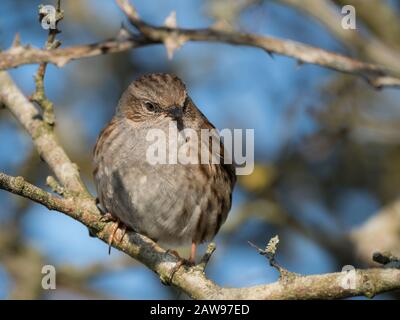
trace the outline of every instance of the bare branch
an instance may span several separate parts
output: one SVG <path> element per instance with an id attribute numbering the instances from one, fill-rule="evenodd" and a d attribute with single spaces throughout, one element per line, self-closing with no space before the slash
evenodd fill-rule
<path id="1" fill-rule="evenodd" d="M 377 65 L 361 62 L 351 58 L 297 42 L 288 40 L 284 40 L 251 34 L 228 31 L 222 31 L 210 29 L 197 29 L 199 30 L 165 27 L 155 27 L 146 23 L 140 19 L 136 10 L 127 0 L 115 0 L 127 16 L 133 25 L 147 38 L 155 42 L 164 42 L 172 35 L 183 38 L 187 41 L 208 41 L 228 43 L 236 45 L 244 45 L 261 48 L 269 53 L 274 53 L 294 58 L 300 62 L 314 64 L 318 65 L 342 72 L 361 76 L 376 88 L 387 87 L 400 87 L 400 79 L 390 76 L 385 68 Z"/>
<path id="2" fill-rule="evenodd" d="M 352 289 L 344 289 L 341 285 L 344 273 L 334 273 L 321 275 L 303 276 L 291 273 L 272 284 L 243 288 L 221 288 L 207 278 L 201 268 L 180 268 L 175 274 L 172 280 L 172 284 L 193 298 L 206 299 L 329 299 L 363 295 L 371 297 L 378 293 L 396 289 L 400 289 L 400 269 L 372 269 L 356 271 L 356 287 Z M 60 199 L 30 184 L 20 177 L 13 177 L 0 173 L 0 188 L 25 197 L 44 205 L 50 209 L 58 210 L 81 222 L 96 232 L 96 236 L 106 242 L 113 226 L 100 223 L 100 216 L 98 212 L 93 212 L 86 209 L 83 202 L 79 202 L 74 199 Z M 114 244 L 116 248 L 139 260 L 158 274 L 163 279 L 167 279 L 178 261 L 176 257 L 168 253 L 151 240 L 134 232 L 129 232 L 123 237 L 122 241 Z"/>
<path id="3" fill-rule="evenodd" d="M 54 133 L 50 126 L 43 121 L 39 112 L 31 102 L 26 98 L 6 72 L 0 71 L 0 99 L 7 107 L 23 126 L 32 138 L 41 158 L 44 159 L 53 171 L 58 179 L 68 191 L 79 194 L 89 195 L 81 181 L 78 170 L 76 165 L 72 163 L 61 146 L 58 144 Z"/>
<path id="4" fill-rule="evenodd" d="M 92 44 L 73 46 L 66 48 L 60 48 L 49 51 L 44 49 L 39 49 L 28 46 L 15 46 L 6 51 L 0 52 L 0 70 L 2 70 L 17 67 L 21 65 L 40 63 L 46 62 L 54 64 L 61 67 L 73 60 L 78 59 L 111 53 L 122 52 L 148 43 L 142 39 L 131 37 L 124 39 L 120 39 L 116 38 Z"/>
<path id="5" fill-rule="evenodd" d="M 36 89 L 35 93 L 31 96 L 31 100 L 35 102 L 42 108 L 43 112 L 43 117 L 45 122 L 50 125 L 54 125 L 54 115 L 53 104 L 47 97 L 45 93 L 44 82 L 44 78 L 47 66 L 47 62 L 42 62 L 39 67 L 35 76 L 35 81 Z M 56 40 L 56 35 L 60 32 L 57 27 L 59 22 L 63 19 L 64 15 L 61 9 L 61 1 L 59 0 L 57 5 L 56 14 L 55 28 L 50 28 L 49 31 L 45 46 L 45 50 L 52 50 L 57 48 L 61 45 L 60 41 Z M 40 21 L 42 20 L 43 14 L 41 10 L 43 8 L 39 5 L 39 13 Z"/>
<path id="6" fill-rule="evenodd" d="M 118 52 L 150 44 L 165 44 L 174 39 L 180 43 L 177 47 L 187 41 L 203 41 L 224 43 L 249 46 L 259 48 L 271 53 L 292 57 L 302 63 L 314 64 L 341 72 L 352 74 L 364 78 L 372 86 L 376 88 L 389 87 L 400 88 L 400 79 L 391 75 L 384 67 L 374 64 L 366 63 L 332 52 L 298 42 L 270 37 L 238 32 L 216 30 L 211 28 L 205 29 L 189 29 L 153 26 L 141 20 L 135 8 L 126 0 L 115 0 L 130 20 L 133 26 L 138 29 L 140 35 L 133 35 L 127 38 L 111 40 L 90 45 L 83 45 L 49 51 L 27 47 L 17 46 L 0 53 L 0 69 L 5 69 L 25 64 L 48 62 L 61 66 L 74 59 L 94 56 L 107 53 Z"/>
<path id="7" fill-rule="evenodd" d="M 157 274 L 162 280 L 171 279 L 171 284 L 191 297 L 199 299 L 311 299 L 342 298 L 361 295 L 371 297 L 378 293 L 400 289 L 400 270 L 392 268 L 378 269 L 356 270 L 355 288 L 349 289 L 342 286 L 343 273 L 303 276 L 289 272 L 275 283 L 244 288 L 222 288 L 207 278 L 204 272 L 204 267 L 215 248 L 211 246 L 201 266 L 175 268 L 178 262 L 178 258 L 166 251 L 149 238 L 131 231 L 123 234 L 118 228 L 115 238 L 119 240 L 113 246 L 141 262 Z M 352 59 L 299 43 L 242 33 L 217 31 L 212 29 L 192 30 L 167 27 L 154 27 L 142 21 L 135 10 L 128 1 L 118 0 L 118 2 L 140 33 L 140 37 L 130 36 L 93 45 L 51 50 L 39 50 L 18 46 L 0 54 L 0 67 L 10 65 L 15 66 L 28 63 L 47 62 L 63 65 L 72 59 L 125 50 L 142 45 L 154 43 L 163 43 L 172 35 L 194 41 L 212 41 L 257 47 L 268 51 L 293 57 L 302 62 L 317 64 L 340 71 L 358 75 L 366 79 L 374 86 L 380 87 L 382 83 L 399 86 L 400 79 L 387 76 L 383 69 L 375 65 L 360 62 Z M 94 200 L 81 180 L 78 168 L 69 158 L 58 142 L 50 125 L 43 120 L 39 112 L 30 101 L 26 98 L 7 73 L 3 71 L 0 75 L 0 104 L 4 104 L 22 125 L 31 137 L 39 153 L 53 171 L 61 186 L 54 180 L 50 179 L 50 185 L 64 196 L 58 197 L 27 182 L 21 177 L 12 177 L 0 172 L 0 188 L 32 200 L 45 206 L 51 210 L 56 210 L 65 214 L 87 226 L 100 241 L 107 242 L 113 229 L 113 222 L 103 222 Z"/>
<path id="8" fill-rule="evenodd" d="M 45 206 L 50 210 L 56 210 L 61 211 L 72 212 L 74 209 L 73 203 L 71 201 L 61 198 L 56 197 L 49 193 L 33 185 L 26 182 L 23 177 L 10 177 L 3 173 L 0 173 L 0 182 L 1 188 L 8 191 L 22 196 Z"/>

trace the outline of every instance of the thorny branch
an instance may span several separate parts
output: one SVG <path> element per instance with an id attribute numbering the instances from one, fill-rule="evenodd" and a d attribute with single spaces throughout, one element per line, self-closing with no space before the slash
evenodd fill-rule
<path id="1" fill-rule="evenodd" d="M 223 42 L 238 45 L 246 45 L 261 48 L 270 54 L 274 53 L 295 58 L 301 63 L 308 63 L 322 66 L 342 72 L 357 75 L 365 79 L 370 84 L 376 88 L 389 87 L 400 87 L 400 79 L 390 76 L 386 70 L 382 67 L 377 65 L 361 62 L 338 54 L 290 40 L 284 40 L 251 34 L 228 31 L 223 31 L 212 29 L 200 29 L 196 30 L 192 29 L 172 28 L 167 26 L 161 27 L 153 26 L 141 20 L 135 8 L 130 4 L 128 0 L 116 0 L 118 4 L 138 31 L 148 39 L 165 44 L 168 51 L 168 42 L 173 36 L 177 49 L 187 41 L 200 41 Z"/>
<path id="2" fill-rule="evenodd" d="M 198 29 L 186 29 L 176 27 L 176 20 L 171 19 L 165 26 L 160 27 L 151 25 L 143 21 L 139 16 L 135 8 L 126 0 L 115 0 L 138 31 L 138 34 L 118 36 L 114 39 L 94 44 L 77 46 L 67 48 L 50 50 L 32 48 L 28 46 L 15 45 L 9 49 L 0 53 L 0 69 L 6 69 L 26 64 L 47 62 L 62 66 L 72 60 L 87 57 L 108 53 L 119 52 L 134 48 L 152 44 L 166 44 L 169 56 L 178 48 L 188 41 L 203 41 L 224 43 L 249 46 L 262 49 L 271 54 L 277 54 L 292 57 L 302 64 L 315 64 L 341 72 L 352 74 L 363 78 L 371 85 L 376 88 L 389 87 L 400 87 L 400 79 L 390 74 L 384 67 L 374 64 L 366 63 L 332 52 L 298 42 L 253 34 L 230 31 L 218 30 L 214 28 Z"/>

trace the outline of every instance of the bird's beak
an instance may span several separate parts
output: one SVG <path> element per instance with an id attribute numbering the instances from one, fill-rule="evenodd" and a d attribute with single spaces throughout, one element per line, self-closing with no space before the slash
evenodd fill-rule
<path id="1" fill-rule="evenodd" d="M 181 119 L 183 115 L 182 107 L 178 106 L 173 106 L 175 107 L 170 108 L 168 112 L 169 116 L 175 119 Z"/>

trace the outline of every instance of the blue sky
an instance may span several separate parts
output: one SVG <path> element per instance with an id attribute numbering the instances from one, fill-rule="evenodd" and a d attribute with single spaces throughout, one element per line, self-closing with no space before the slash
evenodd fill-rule
<path id="1" fill-rule="evenodd" d="M 255 130 L 256 160 L 267 162 L 276 160 L 285 145 L 301 143 L 301 138 L 318 130 L 318 125 L 307 112 L 309 108 L 320 108 L 317 90 L 332 78 L 335 72 L 314 66 L 306 65 L 299 67 L 293 59 L 277 56 L 271 57 L 263 50 L 222 44 L 198 43 L 187 43 L 168 61 L 164 46 L 153 46 L 134 50 L 124 57 L 148 72 L 174 69 L 185 82 L 195 103 L 218 128 L 251 128 Z M 46 91 L 55 104 L 60 128 L 74 122 L 78 131 L 76 137 L 85 141 L 69 141 L 71 147 L 89 154 L 99 132 L 109 118 L 121 92 L 118 73 L 112 73 L 104 56 L 72 62 L 61 69 L 50 65 L 46 77 Z M 107 253 L 107 246 L 96 239 L 90 238 L 85 227 L 61 214 L 52 212 L 38 205 L 33 205 L 23 223 L 26 240 L 46 254 L 51 262 L 72 264 L 80 266 L 116 258 L 122 255 L 114 250 L 110 257 Z M 254 233 L 265 233 L 264 242 L 274 235 L 275 229 L 253 218 L 238 230 L 238 234 L 228 237 L 222 234 L 216 237 L 217 249 L 208 270 L 209 276 L 223 286 L 245 286 L 275 281 L 277 277 L 276 271 L 268 267 L 265 259 L 257 254 L 246 242 Z M 285 7 L 269 3 L 242 15 L 239 28 L 245 31 L 298 40 L 342 53 L 344 48 L 316 23 Z M 167 298 L 169 293 L 150 270 L 135 266 L 123 272 L 110 273 L 92 282 L 93 287 L 116 297 L 130 299 Z M 75 44 L 95 42 L 115 35 L 125 19 L 112 0 L 83 0 L 95 18 L 104 21 L 105 29 L 89 30 L 71 18 L 68 11 L 60 27 L 63 32 L 60 36 L 64 47 Z M 19 31 L 23 42 L 42 47 L 46 34 L 36 22 L 36 8 L 41 1 L 19 1 L 19 6 L 8 0 L 2 2 L 0 17 L 0 49 L 8 48 L 15 33 Z M 193 0 L 145 1 L 133 1 L 143 19 L 156 24 L 162 23 L 172 10 L 176 10 L 179 27 L 202 28 L 211 24 L 212 20 L 204 15 L 204 1 Z M 285 237 L 291 253 L 278 258 L 291 271 L 307 274 L 338 271 L 331 257 L 316 245 L 298 234 L 293 233 Z M 32 144 L 14 121 L 0 121 L 0 170 L 13 175 Z M 349 217 L 355 206 L 370 214 L 379 207 L 379 203 L 364 190 L 350 190 L 338 203 L 339 210 Z M 34 90 L 33 76 L 37 66 L 23 66 L 10 72 L 27 96 Z M 311 200 L 298 209 L 299 213 L 314 219 L 320 219 L 329 225 L 328 214 L 323 204 Z M 233 217 L 239 204 L 248 198 L 239 190 L 235 190 L 232 214 Z M 5 296 L 8 281 L 4 270 L 0 268 L 0 296 Z M 0 201 L 10 211 L 13 207 L 13 198 L 1 191 Z M 360 223 L 366 216 L 358 216 L 350 219 L 349 225 Z M 122 86 L 126 86 L 139 74 L 133 73 Z"/>

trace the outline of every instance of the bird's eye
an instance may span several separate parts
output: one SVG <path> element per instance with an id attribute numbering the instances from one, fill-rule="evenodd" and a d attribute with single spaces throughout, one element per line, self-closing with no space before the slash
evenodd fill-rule
<path id="1" fill-rule="evenodd" d="M 157 108 L 156 107 L 154 104 L 148 101 L 147 100 L 144 104 L 146 109 L 151 112 L 155 112 Z"/>

